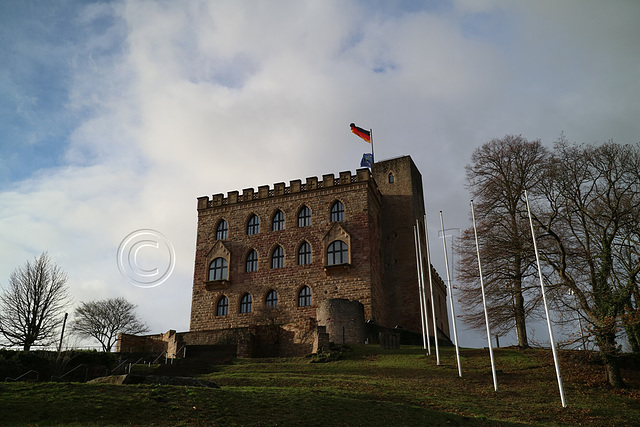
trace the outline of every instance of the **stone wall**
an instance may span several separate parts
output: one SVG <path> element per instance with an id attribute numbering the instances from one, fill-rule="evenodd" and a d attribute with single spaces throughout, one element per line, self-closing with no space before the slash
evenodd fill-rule
<path id="1" fill-rule="evenodd" d="M 322 302 L 317 310 L 318 324 L 326 326 L 326 331 L 329 337 L 329 341 L 338 344 L 363 344 L 365 341 L 365 329 L 364 306 L 358 301 L 352 301 L 345 299 L 329 299 Z"/>
<path id="2" fill-rule="evenodd" d="M 191 331 L 245 327 L 269 324 L 272 316 L 277 315 L 279 323 L 297 323 L 316 318 L 316 308 L 325 299 L 338 297 L 358 300 L 364 305 L 366 319 L 374 319 L 374 314 L 385 317 L 381 308 L 372 309 L 372 295 L 381 294 L 381 277 L 379 239 L 379 195 L 366 168 L 353 175 L 341 172 L 339 179 L 326 174 L 321 182 L 310 177 L 305 185 L 293 180 L 288 188 L 276 183 L 273 190 L 260 186 L 258 192 L 248 189 L 241 195 L 231 191 L 226 198 L 216 194 L 211 201 L 207 197 L 198 199 L 198 227 L 192 296 Z M 333 236 L 348 243 L 350 251 L 350 263 L 338 266 L 327 266 L 325 252 Z M 228 252 L 228 279 L 220 281 L 208 282 L 208 271 L 212 250 L 222 253 Z M 344 221 L 335 224 L 330 221 L 330 209 L 335 201 L 341 201 L 345 207 Z M 304 241 L 311 246 L 311 264 L 297 265 L 297 250 Z M 284 268 L 271 269 L 271 254 L 276 246 L 281 246 L 285 252 Z M 305 285 L 312 291 L 311 306 L 298 308 L 298 294 Z M 298 227 L 297 214 L 304 205 L 311 210 L 311 226 Z M 279 209 L 285 214 L 285 230 L 271 231 L 272 217 Z M 258 253 L 258 270 L 253 272 L 245 272 L 246 257 L 252 249 Z M 247 236 L 246 228 L 250 215 L 257 215 L 260 221 L 260 233 Z M 224 219 L 229 226 L 227 240 L 216 241 L 216 226 Z M 277 314 L 267 308 L 265 300 L 271 289 L 278 293 Z M 216 316 L 216 306 L 222 295 L 229 299 L 228 315 Z M 240 313 L 241 298 L 248 293 L 252 296 L 252 312 Z"/>
<path id="3" fill-rule="evenodd" d="M 116 352 L 129 353 L 150 353 L 159 354 L 166 351 L 166 357 L 171 359 L 189 357 L 191 348 L 221 345 L 225 346 L 232 345 L 236 347 L 235 356 L 240 357 L 276 357 L 303 356 L 318 350 L 326 350 L 328 346 L 328 336 L 324 327 L 319 327 L 314 319 L 307 319 L 307 321 L 296 324 L 276 325 L 256 325 L 248 327 L 182 332 L 171 330 L 164 334 L 159 334 L 140 336 L 119 333 Z"/>
<path id="4" fill-rule="evenodd" d="M 426 248 L 426 240 L 424 234 L 424 204 L 421 174 L 409 156 L 403 156 L 397 158 L 375 163 L 372 168 L 373 177 L 381 194 L 382 206 L 381 241 L 383 257 L 382 272 L 385 293 L 383 298 L 377 300 L 387 305 L 388 318 L 381 325 L 392 328 L 397 326 L 414 331 L 421 331 L 418 280 L 415 248 L 414 227 L 418 219 L 418 227 L 422 232 L 420 236 L 422 247 Z M 446 287 L 433 268 L 434 293 L 438 326 L 448 334 L 449 330 L 446 305 Z M 427 265 L 426 258 L 426 251 L 423 251 L 423 265 Z M 425 283 L 428 290 L 428 277 L 425 273 Z M 428 305 L 430 311 L 430 297 L 427 291 Z M 432 326 L 429 334 L 434 335 Z"/>
<path id="5" fill-rule="evenodd" d="M 121 333 L 118 336 L 116 346 L 116 352 L 125 353 L 158 353 L 158 354 L 167 350 L 168 336 L 169 332 L 166 334 L 159 334 L 139 336 Z"/>

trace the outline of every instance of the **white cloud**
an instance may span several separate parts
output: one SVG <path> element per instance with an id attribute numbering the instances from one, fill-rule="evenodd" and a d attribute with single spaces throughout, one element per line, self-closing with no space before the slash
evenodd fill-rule
<path id="1" fill-rule="evenodd" d="M 443 209 L 447 227 L 467 227 L 468 196 L 464 187 L 464 168 L 474 148 L 492 138 L 515 132 L 550 143 L 564 130 L 570 139 L 636 141 L 640 132 L 637 77 L 640 61 L 635 4 L 564 3 L 454 2 L 452 8 L 433 11 L 371 10 L 365 2 L 266 2 L 217 1 L 183 2 L 128 1 L 79 5 L 69 15 L 87 32 L 82 39 L 64 42 L 71 75 L 64 78 L 68 97 L 62 104 L 74 127 L 64 140 L 52 141 L 64 154 L 56 167 L 33 171 L 29 179 L 9 183 L 0 194 L 0 284 L 14 268 L 45 249 L 68 273 L 76 302 L 123 295 L 136 303 L 155 332 L 188 328 L 198 196 L 355 169 L 369 146 L 349 133 L 349 122 L 374 129 L 376 157 L 382 159 L 410 153 L 421 170 L 435 254 L 440 256 L 438 211 Z M 119 274 L 115 259 L 119 243 L 128 233 L 141 228 L 153 228 L 165 234 L 176 248 L 176 270 L 167 282 L 153 289 L 134 288 Z M 20 45 L 41 47 L 54 42 L 24 35 Z M 30 93 L 21 103 L 25 108 L 39 93 Z M 26 63 L 34 59 L 26 51 L 19 56 Z M 52 110 L 43 120 L 61 113 Z M 442 260 L 433 260 L 442 272 Z"/>

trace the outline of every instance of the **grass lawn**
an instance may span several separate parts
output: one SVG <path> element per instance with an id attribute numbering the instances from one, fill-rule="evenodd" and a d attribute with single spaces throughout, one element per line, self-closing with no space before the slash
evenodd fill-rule
<path id="1" fill-rule="evenodd" d="M 640 423 L 640 379 L 637 371 L 625 371 L 624 375 L 631 387 L 623 390 L 615 390 L 604 385 L 604 368 L 580 352 L 560 352 L 567 407 L 562 409 L 550 350 L 499 349 L 495 351 L 498 374 L 498 393 L 493 388 L 488 349 L 461 349 L 462 379 L 457 376 L 454 348 L 441 348 L 441 365 L 436 367 L 435 356 L 427 357 L 421 348 L 405 347 L 398 351 L 384 350 L 375 346 L 357 346 L 344 353 L 343 359 L 324 363 L 310 363 L 314 358 L 242 359 L 221 366 L 203 378 L 218 383 L 222 389 L 171 386 L 62 383 L 0 383 L 0 425 L 303 425 L 307 426 L 434 425 L 567 424 L 627 425 Z"/>

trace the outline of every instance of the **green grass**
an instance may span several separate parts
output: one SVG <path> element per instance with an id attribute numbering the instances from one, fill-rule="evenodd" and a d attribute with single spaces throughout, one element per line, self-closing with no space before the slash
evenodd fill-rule
<path id="1" fill-rule="evenodd" d="M 441 366 L 436 366 L 434 356 L 426 357 L 422 349 L 407 346 L 396 352 L 372 346 L 359 346 L 346 353 L 344 359 L 326 363 L 310 363 L 313 358 L 239 359 L 202 377 L 220 384 L 221 389 L 170 386 L 38 383 L 0 383 L 0 425 L 303 425 L 307 426 L 430 425 L 565 424 L 628 425 L 640 421 L 640 392 L 637 387 L 637 372 L 625 371 L 626 378 L 633 387 L 623 390 L 613 390 L 603 384 L 603 368 L 579 353 L 561 352 L 562 370 L 568 408 L 562 408 L 550 352 L 541 350 L 500 349 L 496 351 L 499 392 L 494 392 L 488 350 L 463 349 L 461 353 L 462 379 L 457 376 L 454 348 L 441 348 Z"/>

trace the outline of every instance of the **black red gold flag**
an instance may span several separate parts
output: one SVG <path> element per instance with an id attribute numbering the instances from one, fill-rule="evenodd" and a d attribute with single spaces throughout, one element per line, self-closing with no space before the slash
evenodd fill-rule
<path id="1" fill-rule="evenodd" d="M 352 133 L 353 133 L 369 143 L 371 143 L 371 132 L 361 128 L 357 126 L 353 123 L 351 123 L 350 126 Z"/>

